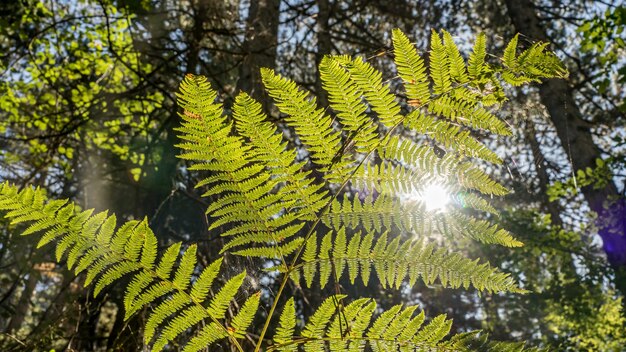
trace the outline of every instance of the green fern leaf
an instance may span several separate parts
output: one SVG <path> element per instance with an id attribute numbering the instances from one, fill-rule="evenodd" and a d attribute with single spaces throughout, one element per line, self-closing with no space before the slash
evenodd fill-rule
<path id="1" fill-rule="evenodd" d="M 63 235 L 70 218 L 74 214 L 75 208 L 73 202 L 64 206 L 58 211 L 54 220 L 50 220 L 54 225 L 46 231 L 37 244 L 37 248 L 40 248 L 49 243 L 57 239 L 58 237 Z"/>
<path id="2" fill-rule="evenodd" d="M 475 219 L 460 212 L 450 210 L 440 220 L 441 225 L 445 224 L 456 234 L 468 237 L 483 243 L 500 245 L 508 247 L 522 247 L 523 243 L 515 239 L 512 234 L 496 225 L 484 220 Z"/>
<path id="3" fill-rule="evenodd" d="M 332 232 L 328 232 L 322 239 L 318 256 L 321 260 L 325 260 L 327 261 L 331 258 L 330 254 L 332 245 Z M 333 269 L 331 265 L 327 262 L 319 266 L 320 276 L 320 285 L 323 289 L 328 282 Z"/>
<path id="4" fill-rule="evenodd" d="M 304 252 L 302 258 L 302 260 L 306 263 L 303 268 L 303 274 L 307 287 L 311 287 L 317 270 L 315 260 L 314 262 L 317 252 L 317 236 L 314 232 L 309 238 L 306 243 Z"/>
<path id="5" fill-rule="evenodd" d="M 309 338 L 320 338 L 324 336 L 324 332 L 331 318 L 338 308 L 340 304 L 340 301 L 346 297 L 346 295 L 334 295 L 324 300 L 324 301 L 311 317 L 305 326 L 302 332 L 302 336 Z"/>
<path id="6" fill-rule="evenodd" d="M 469 78 L 467 73 L 465 61 L 461 55 L 458 48 L 455 43 L 450 33 L 444 30 L 443 33 L 443 44 L 445 48 L 448 59 L 449 57 L 450 67 L 450 75 L 452 79 L 456 82 L 460 84 L 464 84 L 468 82 Z"/>
<path id="7" fill-rule="evenodd" d="M 149 227 L 147 221 L 144 220 L 143 225 L 140 230 L 143 235 L 144 239 L 142 244 L 141 257 L 141 265 L 146 268 L 153 269 L 154 265 L 157 255 L 157 238 Z"/>
<path id="8" fill-rule="evenodd" d="M 181 290 L 185 290 L 188 286 L 190 282 L 191 276 L 194 272 L 196 261 L 196 255 L 197 247 L 194 243 L 193 245 L 189 246 L 185 252 L 184 252 L 174 277 L 173 284 L 175 287 Z"/>
<path id="9" fill-rule="evenodd" d="M 433 116 L 424 114 L 416 109 L 407 115 L 405 125 L 409 128 L 421 134 L 427 135 L 447 148 L 449 148 L 462 156 L 468 156 L 482 159 L 499 165 L 502 161 L 497 155 L 476 139 L 472 137 L 470 131 L 464 131 L 459 127 L 447 122 L 444 120 L 436 120 Z"/>
<path id="10" fill-rule="evenodd" d="M 165 279 L 169 279 L 174 264 L 178 256 L 181 247 L 181 243 L 177 242 L 169 247 L 162 256 L 160 261 L 156 269 L 156 273 L 160 278 Z"/>
<path id="11" fill-rule="evenodd" d="M 54 226 L 54 224 L 48 220 L 53 217 L 55 213 L 65 205 L 67 204 L 67 200 L 54 200 L 47 203 L 42 211 L 42 213 L 46 215 L 42 219 L 41 215 L 34 224 L 30 225 L 27 229 L 22 232 L 22 236 L 25 236 L 42 231 Z M 33 212 L 33 214 L 37 214 L 37 212 Z"/>
<path id="12" fill-rule="evenodd" d="M 365 113 L 368 107 L 362 100 L 363 92 L 355 82 L 351 80 L 350 74 L 340 65 L 339 61 L 350 61 L 345 57 L 340 60 L 328 56 L 323 58 L 319 66 L 320 76 L 323 84 L 323 88 L 328 92 L 328 98 L 330 103 L 330 107 L 336 112 L 337 119 L 341 122 L 343 129 L 347 132 L 355 146 L 356 151 L 366 153 L 373 148 L 377 139 L 376 126 Z"/>
<path id="13" fill-rule="evenodd" d="M 298 250 L 304 241 L 304 238 L 297 238 L 289 242 L 285 243 L 278 246 L 268 247 L 261 247 L 249 248 L 233 252 L 233 254 L 244 256 L 254 257 L 275 258 L 280 258 L 288 255 Z"/>
<path id="14" fill-rule="evenodd" d="M 430 67 L 430 75 L 434 85 L 434 93 L 440 95 L 450 91 L 451 87 L 450 65 L 450 61 L 447 55 L 446 50 L 439 36 L 436 31 L 432 30 L 431 35 Z"/>
<path id="15" fill-rule="evenodd" d="M 326 333 L 326 335 L 330 340 L 329 346 L 331 351 L 346 351 L 348 346 L 349 341 L 345 337 L 351 333 L 351 326 L 361 310 L 371 300 L 367 298 L 362 298 L 354 301 L 341 309 L 334 317 Z M 305 349 L 307 348 L 307 344 L 305 344 Z"/>
<path id="16" fill-rule="evenodd" d="M 480 33 L 477 37 L 473 47 L 473 49 L 468 61 L 468 69 L 469 77 L 473 80 L 480 79 L 484 71 L 488 69 L 485 63 L 486 51 L 486 36 L 484 33 Z"/>
<path id="17" fill-rule="evenodd" d="M 384 337 L 385 333 L 391 322 L 401 309 L 403 307 L 400 305 L 395 305 L 390 309 L 385 311 L 377 318 L 372 326 L 368 331 L 367 336 L 371 339 L 376 340 Z"/>
<path id="18" fill-rule="evenodd" d="M 110 247 L 114 252 L 119 253 L 124 253 L 126 249 L 126 245 L 128 241 L 131 237 L 135 228 L 140 222 L 136 220 L 132 220 L 123 224 L 116 232 L 111 241 Z"/>
<path id="19" fill-rule="evenodd" d="M 285 344 L 291 342 L 294 334 L 294 330 L 296 323 L 295 314 L 295 306 L 293 296 L 286 303 L 281 314 L 276 332 L 273 338 L 274 344 Z M 296 351 L 296 345 L 289 345 L 291 346 L 279 348 L 279 351 Z"/>
<path id="20" fill-rule="evenodd" d="M 105 246 L 109 244 L 114 234 L 117 223 L 117 219 L 114 213 L 111 216 L 107 218 L 100 228 L 96 237 L 96 241 L 101 245 Z"/>
<path id="21" fill-rule="evenodd" d="M 69 222 L 68 227 L 68 232 L 58 243 L 55 251 L 55 255 L 57 262 L 60 262 L 63 256 L 69 248 L 79 240 L 81 230 L 86 221 L 87 221 L 93 212 L 93 208 L 79 213 L 74 216 Z"/>
<path id="22" fill-rule="evenodd" d="M 407 99 L 416 101 L 420 105 L 430 100 L 429 82 L 423 60 L 418 54 L 414 46 L 406 36 L 398 29 L 392 30 L 392 37 L 395 57 L 394 61 L 396 65 L 398 73 L 404 82 L 404 86 L 407 94 Z"/>
<path id="23" fill-rule="evenodd" d="M 228 306 L 242 284 L 246 276 L 246 272 L 244 271 L 227 281 L 218 293 L 212 299 L 207 312 L 211 317 L 215 319 L 219 319 L 223 318 L 226 310 Z"/>
<path id="24" fill-rule="evenodd" d="M 335 60 L 349 71 L 351 78 L 359 89 L 362 91 L 364 96 L 371 106 L 372 109 L 378 116 L 379 121 L 388 128 L 392 128 L 402 121 L 403 117 L 400 113 L 400 106 L 396 101 L 388 86 L 383 84 L 382 74 L 368 63 L 359 58 L 352 59 L 344 56 L 335 56 Z"/>
<path id="25" fill-rule="evenodd" d="M 139 267 L 135 263 L 129 262 L 122 262 L 115 265 L 108 269 L 101 277 L 98 281 L 94 289 L 94 297 L 98 295 L 105 287 L 120 279 L 121 277 L 134 271 L 139 270 Z"/>
<path id="26" fill-rule="evenodd" d="M 223 258 L 219 258 L 204 269 L 196 281 L 192 286 L 190 295 L 193 300 L 197 302 L 203 302 L 206 298 L 208 294 L 210 288 L 218 274 L 222 264 Z"/>
<path id="27" fill-rule="evenodd" d="M 151 313 L 145 325 L 144 332 L 144 342 L 149 343 L 155 335 L 157 328 L 169 317 L 177 312 L 181 311 L 184 307 L 188 306 L 191 302 L 187 299 L 187 295 L 183 292 L 177 292 L 158 305 L 156 307 Z"/>
<path id="28" fill-rule="evenodd" d="M 448 334 L 452 325 L 452 320 L 446 320 L 445 315 L 439 315 L 432 320 L 429 324 L 419 331 L 417 335 L 413 337 L 413 343 L 426 343 L 427 345 L 434 346 L 444 337 Z"/>
<path id="29" fill-rule="evenodd" d="M 362 238 L 358 254 L 354 257 L 348 257 L 347 252 L 335 258 L 337 251 L 331 251 L 332 231 L 323 237 L 319 252 L 314 260 L 301 263 L 297 267 L 301 272 L 305 268 L 312 271 L 319 267 L 320 275 L 320 286 L 324 287 L 328 282 L 332 271 L 342 263 L 354 261 L 359 263 L 363 281 L 366 286 L 371 272 L 369 267 L 373 267 L 383 287 L 399 287 L 404 280 L 408 281 L 409 285 L 413 286 L 419 277 L 427 284 L 432 284 L 438 279 L 444 287 L 463 287 L 468 288 L 472 286 L 481 291 L 496 292 L 525 292 L 517 287 L 515 283 L 508 274 L 503 273 L 487 264 L 481 264 L 477 261 L 468 259 L 457 253 L 449 253 L 443 249 L 435 250 L 434 244 L 425 245 L 421 242 L 415 241 L 400 242 L 399 236 L 389 241 L 387 232 L 383 233 L 375 242 L 372 232 Z M 455 228 L 460 233 L 469 236 L 476 236 L 483 240 L 510 246 L 520 245 L 506 231 L 488 226 L 488 223 L 474 222 L 467 227 Z M 343 272 L 336 272 L 337 280 L 342 276 Z M 479 236 L 471 231 L 481 232 Z M 342 250 L 347 251 L 348 247 L 344 246 Z"/>
<path id="30" fill-rule="evenodd" d="M 127 285 L 126 292 L 124 298 L 124 304 L 125 312 L 132 311 L 135 301 L 141 293 L 145 291 L 148 286 L 153 282 L 153 278 L 150 272 L 143 270 L 135 275 L 128 286 Z"/>
<path id="31" fill-rule="evenodd" d="M 519 35 L 520 34 L 516 34 L 509 42 L 506 47 L 502 58 L 503 64 L 510 69 L 516 71 L 518 64 L 516 58 L 516 52 Z"/>
<path id="32" fill-rule="evenodd" d="M 166 282 L 157 283 L 149 287 L 139 295 L 137 297 L 129 306 L 125 313 L 125 320 L 127 320 L 135 313 L 141 309 L 145 306 L 155 301 L 159 298 L 164 296 L 173 291 L 174 291 L 174 287 L 170 286 L 172 285 Z"/>
<path id="33" fill-rule="evenodd" d="M 338 133 L 333 130 L 332 121 L 329 117 L 324 114 L 323 109 L 318 109 L 316 105 L 315 98 L 308 98 L 308 94 L 299 90 L 294 82 L 276 75 L 273 70 L 267 69 L 261 69 L 261 74 L 263 83 L 269 94 L 274 100 L 278 108 L 284 113 L 288 115 L 286 120 L 295 130 L 302 142 L 307 146 L 313 160 L 318 164 L 322 166 L 332 165 L 333 159 L 340 149 L 340 137 Z"/>
<path id="34" fill-rule="evenodd" d="M 217 324 L 213 322 L 202 328 L 200 332 L 189 341 L 184 347 L 183 352 L 196 352 L 207 348 L 215 342 L 228 336 L 224 329 Z"/>
<path id="35" fill-rule="evenodd" d="M 258 309 L 258 306 L 260 301 L 261 293 L 257 292 L 249 297 L 244 304 L 240 310 L 235 316 L 231 322 L 231 329 L 228 330 L 231 331 L 231 335 L 237 338 L 243 338 L 247 329 L 251 323 Z"/>
<path id="36" fill-rule="evenodd" d="M 177 316 L 171 320 L 158 336 L 156 341 L 153 345 L 151 351 L 161 351 L 165 346 L 167 344 L 173 340 L 184 331 L 190 328 L 201 321 L 206 317 L 206 313 L 203 308 L 195 305 L 193 305 L 180 312 Z"/>
<path id="37" fill-rule="evenodd" d="M 309 177 L 310 172 L 301 172 L 304 163 L 295 162 L 296 155 L 295 150 L 287 150 L 286 145 L 274 125 L 267 121 L 266 115 L 262 113 L 261 104 L 257 102 L 246 94 L 242 93 L 236 97 L 233 109 L 233 117 L 236 122 L 237 131 L 243 136 L 249 139 L 252 146 L 253 159 L 265 164 L 272 177 L 278 182 L 282 181 L 286 184 L 279 191 L 284 203 L 292 204 L 291 207 L 297 209 L 303 218 L 310 220 L 314 218 L 314 214 L 325 205 L 325 192 L 317 193 L 321 187 L 314 185 Z"/>

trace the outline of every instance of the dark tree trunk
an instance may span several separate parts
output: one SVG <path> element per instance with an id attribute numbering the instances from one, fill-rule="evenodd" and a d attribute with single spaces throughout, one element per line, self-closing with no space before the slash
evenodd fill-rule
<path id="1" fill-rule="evenodd" d="M 6 333 L 13 334 L 19 330 L 23 323 L 29 308 L 32 296 L 39 278 L 38 272 L 32 269 L 26 280 L 25 286 L 22 292 L 19 300 L 15 308 L 15 310 L 6 329 Z"/>
<path id="2" fill-rule="evenodd" d="M 327 96 L 322 87 L 322 84 L 319 72 L 319 66 L 324 56 L 330 54 L 332 47 L 329 24 L 329 19 L 331 10 L 329 0 L 318 0 L 317 3 L 318 8 L 317 21 L 317 41 L 316 64 L 316 71 L 315 84 L 316 94 L 320 106 L 324 107 L 328 106 Z"/>
<path id="3" fill-rule="evenodd" d="M 540 85 L 539 92 L 542 103 L 546 108 L 562 145 L 570 160 L 574 170 L 584 169 L 588 167 L 595 168 L 597 159 L 601 157 L 601 151 L 593 141 L 589 123 L 583 120 L 581 112 L 575 101 L 573 91 L 565 80 L 557 79 L 551 79 Z M 582 187 L 582 192 L 591 209 L 598 214 L 599 234 L 603 241 L 603 247 L 610 265 L 615 271 L 615 286 L 626 298 L 626 206 L 624 200 L 620 198 L 614 183 L 611 181 L 599 189 L 592 186 Z M 508 12 L 516 31 L 534 40 L 549 41 L 545 30 L 540 23 L 533 3 L 529 0 L 505 0 Z"/>
<path id="4" fill-rule="evenodd" d="M 542 210 L 550 214 L 551 218 L 553 224 L 559 227 L 563 227 L 563 222 L 561 216 L 561 209 L 558 203 L 554 202 L 550 202 L 547 194 L 547 190 L 550 183 L 549 176 L 547 170 L 547 163 L 545 162 L 545 158 L 540 148 L 540 145 L 536 136 L 536 132 L 533 121 L 526 121 L 526 140 L 528 141 L 533 157 L 538 180 L 539 182 L 539 194 Z"/>
<path id="5" fill-rule="evenodd" d="M 246 26 L 246 32 L 243 47 L 244 59 L 242 65 L 240 66 L 236 92 L 243 91 L 248 93 L 254 98 L 260 101 L 264 101 L 262 92 L 263 91 L 260 73 L 260 67 L 274 68 L 276 61 L 276 53 L 278 36 L 279 14 L 279 10 L 280 0 L 259 0 L 257 1 L 251 1 Z"/>

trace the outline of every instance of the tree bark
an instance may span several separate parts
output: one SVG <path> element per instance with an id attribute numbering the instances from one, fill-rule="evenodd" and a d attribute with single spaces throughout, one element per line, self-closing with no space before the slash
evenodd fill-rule
<path id="1" fill-rule="evenodd" d="M 39 278 L 38 272 L 35 270 L 31 270 L 25 283 L 25 286 L 22 292 L 19 300 L 16 306 L 13 314 L 7 327 L 5 332 L 10 334 L 14 333 L 18 331 L 22 325 L 30 307 L 30 304 L 32 296 Z"/>
<path id="2" fill-rule="evenodd" d="M 323 89 L 319 71 L 319 66 L 324 56 L 330 54 L 332 47 L 329 24 L 330 8 L 329 0 L 318 0 L 317 3 L 318 8 L 317 21 L 317 41 L 316 64 L 316 72 L 315 83 L 316 95 L 318 98 L 319 105 L 324 107 L 328 106 L 327 95 Z"/>
<path id="3" fill-rule="evenodd" d="M 559 227 L 563 227 L 563 221 L 561 217 L 561 210 L 562 210 L 558 204 L 554 202 L 550 202 L 547 194 L 547 190 L 550 183 L 549 176 L 547 170 L 547 163 L 545 162 L 545 158 L 540 148 L 540 145 L 536 136 L 536 132 L 533 121 L 531 120 L 526 121 L 526 139 L 530 146 L 533 157 L 538 180 L 539 182 L 539 196 L 542 209 L 550 215 L 553 224 Z"/>
<path id="4" fill-rule="evenodd" d="M 577 170 L 596 167 L 596 159 L 601 158 L 601 151 L 594 142 L 589 127 L 589 123 L 583 120 L 581 111 L 575 102 L 573 90 L 564 79 L 551 79 L 540 85 L 539 92 L 542 103 L 546 108 L 562 145 L 571 161 L 573 170 Z M 598 188 L 591 186 L 583 187 L 582 192 L 591 209 L 598 214 L 599 234 L 603 241 L 603 248 L 609 263 L 615 271 L 615 286 L 626 298 L 626 206 L 623 198 L 621 198 L 613 181 L 609 180 L 604 187 Z M 505 0 L 509 15 L 516 31 L 534 40 L 549 41 L 547 34 L 539 21 L 534 5 L 531 0 Z"/>
<path id="5" fill-rule="evenodd" d="M 275 68 L 277 43 L 278 39 L 279 11 L 280 0 L 259 0 L 257 1 L 251 1 L 246 27 L 246 33 L 243 45 L 244 59 L 239 71 L 239 77 L 237 84 L 236 92 L 245 91 L 254 98 L 260 101 L 264 101 L 262 92 L 263 88 L 260 73 L 260 67 Z"/>

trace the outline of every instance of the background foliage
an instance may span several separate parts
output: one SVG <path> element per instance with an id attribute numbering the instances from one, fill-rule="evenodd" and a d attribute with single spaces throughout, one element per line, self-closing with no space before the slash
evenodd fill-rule
<path id="1" fill-rule="evenodd" d="M 0 34 L 2 82 L 0 86 L 0 177 L 19 186 L 37 185 L 54 198 L 70 198 L 84 209 L 111 210 L 122 220 L 148 218 L 161 249 L 174 242 L 198 243 L 199 262 L 206 267 L 224 244 L 219 228 L 210 230 L 204 212 L 213 199 L 203 199 L 192 187 L 199 182 L 186 163 L 176 162 L 175 128 L 179 126 L 174 88 L 187 72 L 207 75 L 230 110 L 237 92 L 243 88 L 268 108 L 270 99 L 261 90 L 260 66 L 274 68 L 318 96 L 323 106 L 329 97 L 323 93 L 317 67 L 325 53 L 363 54 L 373 66 L 391 74 L 391 29 L 402 28 L 424 52 L 429 46 L 431 28 L 445 28 L 460 43 L 485 31 L 490 52 L 500 50 L 518 31 L 520 47 L 528 47 L 537 40 L 550 41 L 570 70 L 570 78 L 562 83 L 548 82 L 536 88 L 511 89 L 505 120 L 512 131 L 511 136 L 495 140 L 479 135 L 504 161 L 504 167 L 489 170 L 515 192 L 490 204 L 502 213 L 505 226 L 527 245 L 519 249 L 497 248 L 462 242 L 455 244 L 471 257 L 482 257 L 506 271 L 532 293 L 488 295 L 418 284 L 410 290 L 387 294 L 379 286 L 368 286 L 366 295 L 380 298 L 379 303 L 387 308 L 401 302 L 416 302 L 432 316 L 445 312 L 454 320 L 453 331 L 460 332 L 487 327 L 497 339 L 524 340 L 561 350 L 619 350 L 624 344 L 624 319 L 618 310 L 624 294 L 626 256 L 623 217 L 624 141 L 623 6 L 603 2 L 483 1 L 398 1 L 393 7 L 382 1 L 152 1 L 28 0 L 1 4 Z M 90 350 L 110 348 L 133 351 L 143 344 L 137 332 L 147 318 L 141 313 L 127 323 L 122 320 L 123 290 L 113 288 L 94 300 L 82 281 L 65 272 L 65 266 L 52 264 L 54 253 L 39 250 L 15 228 L 2 223 L 0 257 L 0 309 L 3 349 L 47 348 Z M 322 302 L 322 291 L 300 294 L 296 309 L 309 315 Z M 231 257 L 228 266 L 229 273 L 259 269 L 246 259 Z M 302 143 L 276 111 L 271 115 L 288 137 L 291 147 Z M 276 278 L 258 271 L 258 286 L 268 292 L 276 291 Z"/>

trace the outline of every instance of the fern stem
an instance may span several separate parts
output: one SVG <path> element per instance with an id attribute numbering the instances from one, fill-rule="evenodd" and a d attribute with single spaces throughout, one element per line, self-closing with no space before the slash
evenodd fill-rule
<path id="1" fill-rule="evenodd" d="M 280 296 L 281 296 L 283 291 L 286 286 L 287 282 L 289 281 L 289 277 L 291 273 L 291 270 L 287 270 L 285 273 L 284 278 L 281 282 L 281 284 L 277 293 L 275 296 L 274 301 L 271 307 L 266 320 L 262 331 L 258 339 L 257 346 L 256 344 L 254 352 L 259 352 L 264 339 L 265 334 L 266 334 L 274 312 L 278 304 Z"/>

